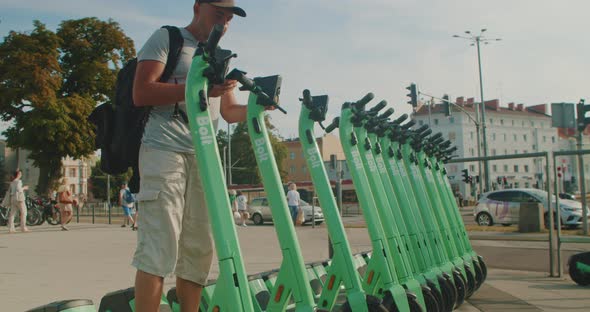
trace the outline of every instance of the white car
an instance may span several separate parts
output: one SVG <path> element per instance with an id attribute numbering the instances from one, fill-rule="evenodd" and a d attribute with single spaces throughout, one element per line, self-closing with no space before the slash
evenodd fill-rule
<path id="1" fill-rule="evenodd" d="M 520 189 L 508 189 L 489 192 L 482 195 L 474 209 L 474 214 L 475 220 L 478 225 L 490 226 L 496 224 L 509 225 L 518 223 L 519 215 L 519 211 L 521 203 L 539 203 L 543 205 L 545 213 L 545 227 L 548 228 L 548 199 L 547 192 L 542 190 L 534 189 L 518 188 Z M 559 199 L 560 210 L 559 210 L 562 224 L 568 227 L 575 228 L 582 224 L 583 213 L 581 203 L 577 201 L 564 199 Z M 556 198 L 552 194 L 552 204 L 554 207 Z"/>
<path id="2" fill-rule="evenodd" d="M 253 198 L 251 202 L 248 207 L 248 211 L 250 215 L 250 219 L 257 225 L 261 225 L 265 222 L 272 222 L 272 213 L 268 201 L 266 197 L 256 197 L 258 198 Z M 301 200 L 301 207 L 303 211 L 305 219 L 304 224 L 311 223 L 313 220 L 313 213 L 315 213 L 315 224 L 318 225 L 324 222 L 324 217 L 321 208 L 318 206 L 313 207 L 305 201 Z"/>

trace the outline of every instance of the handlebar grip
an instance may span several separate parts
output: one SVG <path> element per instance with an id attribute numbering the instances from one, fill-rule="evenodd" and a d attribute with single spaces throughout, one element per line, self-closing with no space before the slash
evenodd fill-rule
<path id="1" fill-rule="evenodd" d="M 387 101 L 383 100 L 376 105 L 370 109 L 369 108 L 369 112 L 376 113 L 378 112 L 387 106 Z"/>
<path id="2" fill-rule="evenodd" d="M 407 124 L 401 125 L 401 127 L 403 130 L 407 130 L 414 126 L 417 123 L 413 120 L 411 120 L 406 123 Z"/>
<path id="3" fill-rule="evenodd" d="M 353 105 L 357 110 L 361 110 L 364 109 L 364 108 L 368 102 L 369 102 L 374 98 L 374 94 L 372 93 L 368 93 L 361 99 L 353 104 Z"/>
<path id="4" fill-rule="evenodd" d="M 386 119 L 390 117 L 394 112 L 394 109 L 392 108 L 388 108 L 390 109 L 387 109 L 384 113 L 379 116 L 379 118 Z"/>
<path id="5" fill-rule="evenodd" d="M 425 124 L 426 125 L 424 125 L 419 128 L 414 131 L 419 134 L 427 130 L 428 128 L 429 130 L 429 126 Z M 429 134 L 432 132 L 431 130 Z"/>
<path id="6" fill-rule="evenodd" d="M 233 69 L 231 72 L 226 75 L 226 79 L 235 80 L 239 82 L 243 86 L 239 89 L 250 90 L 254 89 L 255 85 L 254 81 L 246 76 L 246 72 L 242 71 L 238 69 Z"/>
<path id="7" fill-rule="evenodd" d="M 206 53 L 211 54 L 215 51 L 223 34 L 224 26 L 219 24 L 215 24 L 209 35 L 205 49 Z"/>
<path id="8" fill-rule="evenodd" d="M 302 100 L 304 105 L 307 105 L 305 106 L 312 104 L 313 101 L 312 98 L 310 91 L 307 89 L 306 88 L 303 92 L 303 98 Z"/>
<path id="9" fill-rule="evenodd" d="M 433 141 L 431 136 L 430 142 L 429 140 L 430 144 L 434 145 L 438 145 L 444 141 L 444 138 L 440 137 L 434 140 Z"/>
<path id="10" fill-rule="evenodd" d="M 408 118 L 408 115 L 406 114 L 404 114 L 402 115 L 392 122 L 395 124 L 399 124 L 398 125 L 400 124 Z"/>
<path id="11" fill-rule="evenodd" d="M 456 151 L 457 151 L 458 148 L 455 146 L 451 148 L 444 151 L 443 152 L 443 153 L 448 154 L 450 154 Z"/>
<path id="12" fill-rule="evenodd" d="M 328 125 L 325 129 L 326 133 L 329 133 L 336 129 L 339 125 L 339 123 L 340 117 L 335 117 L 330 125 Z"/>
<path id="13" fill-rule="evenodd" d="M 443 134 L 440 132 L 437 133 L 432 136 L 431 136 L 429 140 L 432 142 L 436 141 L 441 138 L 442 138 Z"/>
<path id="14" fill-rule="evenodd" d="M 416 133 L 418 134 L 418 138 L 421 140 L 425 139 L 424 138 L 432 133 L 432 129 L 426 129 L 425 131 L 421 133 Z"/>

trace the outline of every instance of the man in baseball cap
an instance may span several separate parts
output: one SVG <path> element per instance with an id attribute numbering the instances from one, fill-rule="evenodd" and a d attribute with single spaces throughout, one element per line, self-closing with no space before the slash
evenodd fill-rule
<path id="1" fill-rule="evenodd" d="M 242 17 L 246 17 L 246 13 L 242 8 L 235 6 L 235 1 L 233 0 L 197 0 L 198 3 L 207 3 L 217 7 L 228 8 L 232 9 L 232 10 L 234 14 Z"/>

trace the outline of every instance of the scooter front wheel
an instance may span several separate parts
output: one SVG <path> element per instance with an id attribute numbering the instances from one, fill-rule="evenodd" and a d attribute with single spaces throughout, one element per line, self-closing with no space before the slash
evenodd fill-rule
<path id="1" fill-rule="evenodd" d="M 484 257 L 478 256 L 478 260 L 481 268 L 482 270 L 483 277 L 482 284 L 487 278 L 487 266 L 484 261 L 483 258 Z"/>
<path id="2" fill-rule="evenodd" d="M 480 288 L 484 281 L 484 277 L 480 263 L 478 261 L 474 260 L 473 263 L 473 265 L 475 273 L 475 291 L 476 291 Z"/>
<path id="3" fill-rule="evenodd" d="M 476 289 L 476 282 L 475 277 L 473 274 L 469 265 L 465 264 L 464 266 L 466 275 L 465 277 L 466 287 L 466 292 L 465 299 L 467 299 L 472 296 Z"/>
<path id="4" fill-rule="evenodd" d="M 454 308 L 455 304 L 457 300 L 457 291 L 454 286 L 451 280 L 449 275 L 443 272 L 443 277 L 439 277 L 438 281 L 441 289 L 441 295 L 443 299 L 442 304 L 443 311 L 447 312 L 451 312 Z"/>
<path id="5" fill-rule="evenodd" d="M 438 299 L 434 292 L 431 288 L 424 286 L 422 288 L 422 293 L 425 301 L 426 307 L 426 311 L 431 312 L 442 312 L 439 300 Z"/>
<path id="6" fill-rule="evenodd" d="M 377 297 L 369 295 L 367 295 L 366 298 L 367 307 L 369 312 L 389 312 L 387 308 L 382 304 L 382 300 Z M 348 301 L 348 299 L 342 306 L 341 310 L 339 311 L 344 312 L 354 312 L 351 307 Z M 320 311 L 322 310 L 318 310 L 318 312 Z"/>
<path id="7" fill-rule="evenodd" d="M 578 263 L 582 264 L 586 266 L 590 266 L 590 253 L 586 253 L 578 254 L 571 256 L 568 262 L 568 267 L 569 267 L 568 271 L 571 278 L 576 283 L 581 286 L 586 286 L 590 285 L 590 273 L 583 272 L 578 266 Z"/>
<path id="8" fill-rule="evenodd" d="M 455 308 L 457 308 L 464 303 L 466 297 L 467 291 L 465 278 L 461 273 L 460 271 L 456 270 L 454 271 L 453 272 L 453 279 L 457 293 L 457 298 Z"/>
<path id="9" fill-rule="evenodd" d="M 425 312 L 420 305 L 417 300 L 417 298 L 414 294 L 407 292 L 406 292 L 408 303 L 409 304 L 410 312 Z M 383 306 L 386 307 L 387 311 L 390 312 L 398 312 L 400 311 L 393 299 L 393 298 L 389 292 L 387 292 L 383 300 Z"/>

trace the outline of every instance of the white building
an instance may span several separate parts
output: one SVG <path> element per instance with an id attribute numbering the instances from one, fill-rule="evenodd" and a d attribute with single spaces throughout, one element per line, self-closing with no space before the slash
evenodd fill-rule
<path id="1" fill-rule="evenodd" d="M 508 155 L 558 150 L 559 139 L 557 128 L 552 128 L 551 118 L 547 113 L 547 104 L 526 107 L 522 104 L 509 103 L 506 107 L 501 107 L 498 100 L 486 101 L 486 125 L 488 152 L 488 156 Z M 459 158 L 478 157 L 476 127 L 474 122 L 466 115 L 469 114 L 475 119 L 474 101 L 472 97 L 466 101 L 460 96 L 455 102 L 467 112 L 461 111 L 455 107 L 450 117 L 445 117 L 443 105 L 439 104 L 430 107 L 426 106 L 419 107 L 413 116 L 418 125 L 429 124 L 435 133 L 440 132 L 458 148 L 457 154 Z M 489 161 L 490 185 L 491 190 L 507 187 L 542 187 L 546 177 L 544 173 L 545 164 L 543 158 L 537 159 L 528 158 L 504 160 Z M 454 189 L 459 190 L 467 198 L 475 199 L 475 188 L 462 181 L 462 169 L 468 169 L 471 176 L 484 176 L 479 174 L 479 167 L 477 161 L 467 163 L 453 163 L 447 165 L 448 176 Z M 484 167 L 482 162 L 480 171 L 484 172 Z M 480 155 L 483 156 L 483 148 Z"/>

